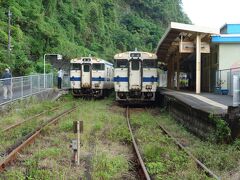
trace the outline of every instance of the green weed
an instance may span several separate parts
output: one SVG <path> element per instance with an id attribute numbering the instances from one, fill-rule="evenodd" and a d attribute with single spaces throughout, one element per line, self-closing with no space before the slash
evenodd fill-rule
<path id="1" fill-rule="evenodd" d="M 44 149 L 37 152 L 34 156 L 34 158 L 38 159 L 51 158 L 56 158 L 60 156 L 61 156 L 62 150 L 56 147 L 49 147 L 51 148 Z"/>
<path id="2" fill-rule="evenodd" d="M 47 169 L 41 169 L 39 166 L 39 161 L 36 159 L 31 159 L 27 161 L 26 162 L 25 164 L 26 166 L 25 179 L 32 180 L 38 179 L 40 180 L 44 179 L 45 180 L 52 180 L 50 179 L 54 178 L 52 172 L 51 174 L 51 170 Z"/>
<path id="3" fill-rule="evenodd" d="M 229 142 L 229 141 L 231 137 L 231 129 L 230 129 L 228 124 L 227 123 L 227 122 L 222 119 L 218 117 L 213 116 L 215 115 L 210 114 L 209 117 L 212 121 L 213 120 L 216 126 L 216 129 L 214 133 L 214 137 L 213 135 L 215 141 L 219 143 Z"/>
<path id="4" fill-rule="evenodd" d="M 160 116 L 154 116 L 150 110 L 147 112 L 139 112 L 131 114 L 131 123 L 133 126 L 137 140 L 142 150 L 143 154 L 149 173 L 156 179 L 184 179 L 189 177 L 186 170 L 191 171 L 195 174 L 197 178 L 201 178 L 202 174 L 196 168 L 196 166 L 191 160 L 183 151 L 179 150 L 172 140 L 167 135 L 166 137 L 158 127 L 158 122 L 164 117 Z"/>
<path id="5" fill-rule="evenodd" d="M 59 129 L 64 132 L 69 132 L 73 131 L 73 123 L 72 119 L 66 119 L 65 121 L 61 121 L 59 125 Z"/>
<path id="6" fill-rule="evenodd" d="M 151 163 L 146 163 L 147 169 L 149 173 L 153 175 L 157 174 L 164 173 L 166 172 L 166 168 L 163 163 L 159 162 L 149 162 Z"/>
<path id="7" fill-rule="evenodd" d="M 93 179 L 105 179 L 103 180 L 112 179 L 116 179 L 121 177 L 122 173 L 126 172 L 128 169 L 128 163 L 125 157 L 121 155 L 114 156 L 114 157 L 108 154 L 104 153 L 98 153 L 93 159 Z"/>
<path id="8" fill-rule="evenodd" d="M 219 175 L 224 174 L 229 171 L 234 169 L 239 162 L 240 151 L 239 150 L 240 144 L 238 139 L 232 144 L 216 144 L 212 141 L 202 141 L 189 132 L 181 125 L 171 118 L 169 116 L 166 112 L 162 116 L 157 118 L 160 122 L 163 125 L 176 137 L 180 139 L 185 139 L 188 145 L 188 149 L 202 162 L 209 168 Z M 215 138 L 215 142 L 218 139 L 218 143 L 224 139 L 229 136 L 229 132 L 228 128 L 225 123 L 226 122 L 222 123 L 222 120 L 220 120 L 219 127 L 216 134 L 214 135 L 216 137 L 216 135 L 220 138 Z M 220 129 L 223 129 L 222 133 Z"/>

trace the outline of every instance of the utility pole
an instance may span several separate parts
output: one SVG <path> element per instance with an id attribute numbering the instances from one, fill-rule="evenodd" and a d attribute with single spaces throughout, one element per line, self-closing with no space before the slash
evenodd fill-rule
<path id="1" fill-rule="evenodd" d="M 12 14 L 9 8 L 8 15 L 8 56 L 9 62 L 11 57 L 10 54 L 11 56 L 11 18 Z"/>

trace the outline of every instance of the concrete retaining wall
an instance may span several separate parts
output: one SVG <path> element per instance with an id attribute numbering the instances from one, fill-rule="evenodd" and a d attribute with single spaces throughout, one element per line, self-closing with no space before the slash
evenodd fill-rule
<path id="1" fill-rule="evenodd" d="M 219 118 L 224 120 L 227 124 L 231 131 L 231 136 L 232 140 L 233 140 L 240 137 L 240 107 L 228 107 L 228 111 L 227 113 L 222 115 L 212 114 L 195 108 L 181 101 L 170 95 L 160 95 L 160 101 L 162 104 L 162 106 L 166 107 L 169 112 L 170 115 L 176 120 L 182 124 L 194 134 L 204 139 L 207 139 L 216 132 L 216 123 L 211 117 L 210 119 L 210 115 L 212 115 Z M 227 143 L 230 139 L 226 139 Z"/>
<path id="2" fill-rule="evenodd" d="M 174 118 L 176 120 L 182 124 L 194 134 L 200 137 L 205 139 L 207 138 L 214 132 L 215 126 L 214 122 L 209 118 L 209 113 L 196 109 L 180 101 L 173 97 L 169 96 L 164 96 L 162 97 L 164 104 L 164 106 L 167 107 L 167 108 L 169 112 Z"/>

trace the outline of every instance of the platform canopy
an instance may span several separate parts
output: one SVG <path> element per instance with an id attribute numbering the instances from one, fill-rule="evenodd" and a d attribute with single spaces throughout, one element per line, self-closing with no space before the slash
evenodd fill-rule
<path id="1" fill-rule="evenodd" d="M 180 87 L 180 64 L 183 59 L 187 56 L 191 54 L 196 54 L 196 92 L 198 95 L 201 91 L 201 53 L 210 53 L 210 43 L 211 35 L 215 35 L 219 34 L 219 30 L 209 28 L 205 27 L 201 27 L 193 25 L 171 22 L 168 28 L 163 36 L 160 40 L 158 45 L 156 53 L 159 60 L 167 65 L 168 69 L 167 87 L 174 90 L 175 72 L 177 72 L 177 91 Z"/>
<path id="2" fill-rule="evenodd" d="M 215 35 L 219 34 L 219 30 L 211 28 L 203 27 L 198 26 L 194 25 L 171 22 L 168 28 L 165 33 L 160 40 L 157 48 L 156 53 L 160 61 L 163 62 L 167 63 L 168 60 L 171 54 L 177 50 L 177 52 L 179 47 L 179 43 L 181 40 L 181 36 L 183 41 L 195 41 L 198 34 L 202 35 L 201 36 L 202 41 L 205 41 L 205 39 L 210 38 L 211 35 Z"/>

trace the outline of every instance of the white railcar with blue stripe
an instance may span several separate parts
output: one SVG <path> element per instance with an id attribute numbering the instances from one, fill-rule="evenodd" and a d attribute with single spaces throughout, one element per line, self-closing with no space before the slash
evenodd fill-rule
<path id="1" fill-rule="evenodd" d="M 116 100 L 119 101 L 154 101 L 157 89 L 158 84 L 157 61 L 157 56 L 154 54 L 146 52 L 132 51 L 131 52 L 127 52 L 116 54 L 114 57 L 115 64 L 114 65 L 114 87 L 116 94 Z"/>
<path id="2" fill-rule="evenodd" d="M 93 57 L 82 57 L 80 58 L 72 59 L 70 63 L 71 63 L 70 77 L 71 87 L 72 94 L 75 96 L 89 96 L 100 97 L 105 95 L 110 91 L 112 90 L 114 86 L 113 79 L 113 64 L 101 59 Z"/>

